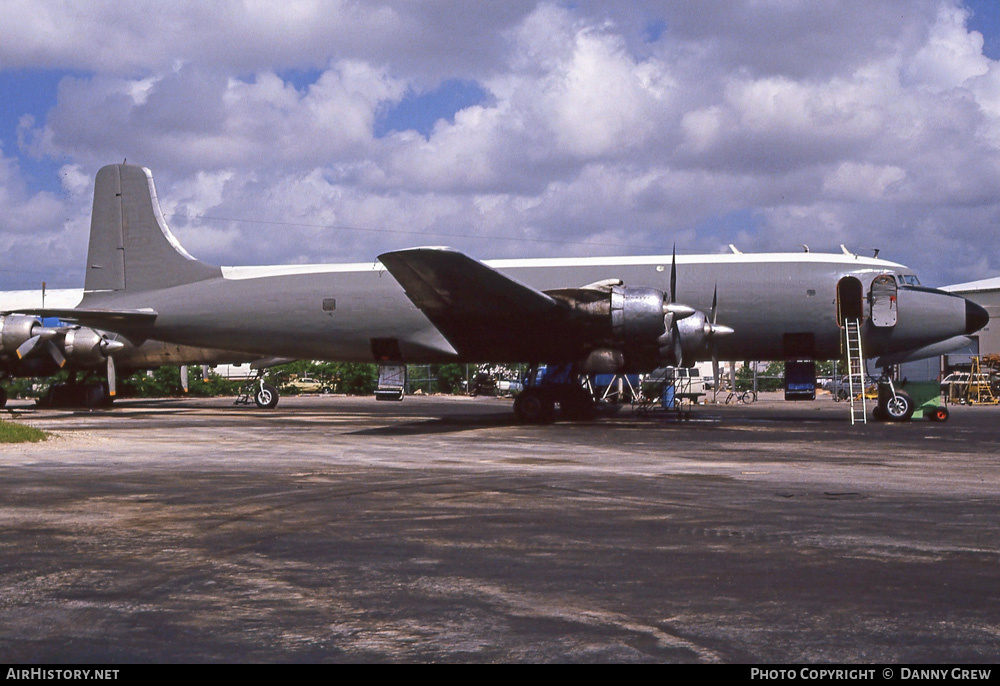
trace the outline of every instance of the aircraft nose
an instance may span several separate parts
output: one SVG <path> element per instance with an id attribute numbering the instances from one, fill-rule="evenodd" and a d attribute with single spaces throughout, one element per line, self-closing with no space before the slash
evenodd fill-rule
<path id="1" fill-rule="evenodd" d="M 989 320 L 989 315 L 983 307 L 966 299 L 966 334 L 971 334 L 985 327 Z"/>

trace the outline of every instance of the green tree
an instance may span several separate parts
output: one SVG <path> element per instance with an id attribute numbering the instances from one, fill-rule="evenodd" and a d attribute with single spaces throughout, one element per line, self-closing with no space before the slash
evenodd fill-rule
<path id="1" fill-rule="evenodd" d="M 459 364 L 442 364 L 438 365 L 431 365 L 431 374 L 437 378 L 438 386 L 438 391 L 442 393 L 461 394 L 465 392 L 466 370 L 465 365 Z"/>
<path id="2" fill-rule="evenodd" d="M 775 361 L 768 364 L 765 369 L 757 374 L 757 390 L 762 391 L 773 391 L 782 389 L 784 385 L 784 361 Z M 753 386 L 754 372 L 753 364 L 743 366 L 737 370 L 736 377 L 737 389 L 741 391 L 746 390 L 752 390 Z"/>

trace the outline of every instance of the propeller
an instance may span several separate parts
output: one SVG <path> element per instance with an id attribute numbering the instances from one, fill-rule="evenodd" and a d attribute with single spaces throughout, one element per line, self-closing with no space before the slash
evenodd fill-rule
<path id="1" fill-rule="evenodd" d="M 40 326 L 32 326 L 31 331 L 32 335 L 15 350 L 19 360 L 27 356 L 41 341 L 47 341 L 59 333 L 58 329 Z"/>
<path id="2" fill-rule="evenodd" d="M 669 325 L 668 330 L 659 338 L 661 358 L 669 360 L 677 366 L 684 366 L 686 360 L 707 350 L 713 362 L 713 373 L 717 385 L 719 378 L 719 368 L 717 346 L 717 338 L 734 333 L 732 328 L 718 324 L 718 289 L 715 285 L 711 309 L 707 316 L 703 311 L 698 311 L 686 306 L 679 306 L 674 304 L 666 305 L 665 327 Z M 675 263 L 672 267 L 672 291 L 676 291 Z M 672 309 L 684 307 L 687 312 L 682 316 L 673 313 Z M 672 292 L 671 301 L 676 296 Z"/>
<path id="3" fill-rule="evenodd" d="M 716 336 L 729 335 L 735 332 L 731 327 L 717 324 L 718 304 L 717 283 L 713 292 L 713 298 L 711 312 L 711 321 L 706 323 L 705 332 L 711 353 L 714 383 L 714 387 L 717 389 L 719 385 L 720 377 L 719 363 Z"/>
<path id="4" fill-rule="evenodd" d="M 59 347 L 52 340 L 47 340 L 45 343 L 45 348 L 50 355 L 61 369 L 66 364 L 66 359 Z"/>
<path id="5" fill-rule="evenodd" d="M 189 390 L 189 381 L 188 366 L 183 364 L 180 368 L 180 380 L 182 389 L 186 394 Z"/>
<path id="6" fill-rule="evenodd" d="M 669 291 L 665 297 L 663 306 L 664 318 L 664 333 L 660 338 L 660 357 L 671 359 L 679 365 L 683 356 L 680 333 L 677 322 L 682 319 L 689 317 L 696 312 L 693 307 L 676 303 L 677 285 L 676 252 L 675 244 L 672 249 L 671 267 L 669 281 Z"/>
<path id="7" fill-rule="evenodd" d="M 108 382 L 108 389 L 109 397 L 114 398 L 117 392 L 116 385 L 116 369 L 113 354 L 119 351 L 126 347 L 124 342 L 111 339 L 102 334 L 98 348 L 100 352 L 106 359 L 106 374 Z"/>

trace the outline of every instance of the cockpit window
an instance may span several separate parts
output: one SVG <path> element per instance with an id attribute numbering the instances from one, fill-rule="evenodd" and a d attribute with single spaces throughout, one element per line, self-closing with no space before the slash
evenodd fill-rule
<path id="1" fill-rule="evenodd" d="M 916 276 L 912 274 L 898 274 L 897 278 L 899 285 L 910 286 L 919 286 L 920 282 Z"/>

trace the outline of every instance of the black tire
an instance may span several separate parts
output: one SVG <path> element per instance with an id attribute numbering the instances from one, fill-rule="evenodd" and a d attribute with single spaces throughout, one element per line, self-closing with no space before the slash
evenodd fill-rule
<path id="1" fill-rule="evenodd" d="M 585 421 L 593 418 L 595 413 L 595 404 L 592 395 L 585 389 L 581 387 L 568 391 L 564 397 L 560 399 L 560 407 L 561 413 L 565 419 L 573 421 Z"/>
<path id="2" fill-rule="evenodd" d="M 272 409 L 277 406 L 279 399 L 279 395 L 277 390 L 274 386 L 265 383 L 259 386 L 255 392 L 254 397 L 254 401 L 258 408 L 265 409 Z"/>
<path id="3" fill-rule="evenodd" d="M 528 389 L 520 394 L 514 401 L 514 412 L 519 421 L 534 424 L 547 423 L 553 421 L 554 411 L 554 404 L 549 397 L 533 389 Z"/>
<path id="4" fill-rule="evenodd" d="M 884 408 L 880 405 L 876 405 L 872 412 L 872 419 L 878 421 L 888 421 L 888 416 Z"/>
<path id="5" fill-rule="evenodd" d="M 912 398 L 907 394 L 903 392 L 897 392 L 895 396 L 887 398 L 884 409 L 889 421 L 900 422 L 909 421 L 913 414 L 915 407 Z"/>
<path id="6" fill-rule="evenodd" d="M 942 422 L 948 420 L 950 414 L 948 408 L 942 405 L 934 408 L 928 413 L 929 420 Z"/>
<path id="7" fill-rule="evenodd" d="M 0 388 L 0 408 L 4 408 L 8 399 L 8 394 L 5 388 Z"/>

